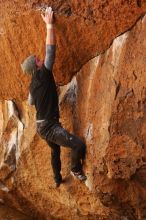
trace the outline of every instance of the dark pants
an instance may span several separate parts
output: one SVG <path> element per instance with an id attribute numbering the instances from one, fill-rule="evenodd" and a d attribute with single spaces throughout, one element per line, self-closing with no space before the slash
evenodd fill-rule
<path id="1" fill-rule="evenodd" d="M 82 141 L 81 139 L 74 135 L 69 133 L 69 132 L 62 127 L 60 123 L 55 123 L 51 127 L 47 121 L 44 121 L 40 123 L 37 123 L 37 131 L 40 136 L 47 141 L 48 144 L 51 148 L 51 162 L 54 174 L 55 181 L 57 182 L 61 180 L 62 178 L 60 173 L 61 169 L 60 150 L 60 146 L 68 147 L 72 149 L 71 156 L 71 170 L 77 172 L 81 170 L 82 168 L 82 162 L 85 157 L 85 150 L 86 146 L 85 145 Z"/>

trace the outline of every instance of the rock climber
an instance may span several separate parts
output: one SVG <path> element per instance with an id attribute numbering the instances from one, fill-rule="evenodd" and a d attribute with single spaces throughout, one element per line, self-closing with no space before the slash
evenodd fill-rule
<path id="1" fill-rule="evenodd" d="M 61 183 L 63 183 L 61 172 L 60 147 L 61 146 L 67 147 L 71 148 L 71 175 L 80 180 L 84 182 L 87 178 L 83 171 L 83 161 L 85 157 L 85 153 L 86 147 L 82 140 L 78 137 L 70 133 L 64 129 L 59 121 L 59 113 L 58 98 L 56 86 L 54 78 L 52 72 L 53 65 L 55 60 L 56 46 L 56 42 L 54 25 L 53 18 L 53 11 L 51 7 L 47 7 L 44 14 L 41 14 L 42 18 L 46 25 L 46 33 L 47 31 L 46 40 L 46 53 L 44 62 L 40 60 L 37 56 L 33 55 L 26 58 L 21 65 L 23 72 L 32 76 L 31 82 L 29 90 L 28 101 L 30 105 L 34 105 L 36 109 L 36 119 L 37 131 L 41 138 L 45 139 L 47 143 L 51 148 L 51 163 L 54 175 L 54 178 L 56 187 L 59 187 Z"/>

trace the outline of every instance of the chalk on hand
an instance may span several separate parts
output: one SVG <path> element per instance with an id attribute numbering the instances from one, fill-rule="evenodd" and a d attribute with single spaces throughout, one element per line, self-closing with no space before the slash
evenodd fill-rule
<path id="1" fill-rule="evenodd" d="M 52 10 L 52 8 L 51 7 L 47 7 L 46 10 L 47 12 L 51 12 Z"/>

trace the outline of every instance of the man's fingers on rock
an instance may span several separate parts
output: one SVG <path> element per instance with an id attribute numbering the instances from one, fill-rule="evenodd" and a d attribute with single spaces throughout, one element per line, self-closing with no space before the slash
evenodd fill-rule
<path id="1" fill-rule="evenodd" d="M 48 7 L 48 11 L 52 11 L 52 7 Z"/>
<path id="2" fill-rule="evenodd" d="M 47 13 L 51 13 L 52 12 L 52 8 L 51 7 L 47 7 L 46 10 Z"/>

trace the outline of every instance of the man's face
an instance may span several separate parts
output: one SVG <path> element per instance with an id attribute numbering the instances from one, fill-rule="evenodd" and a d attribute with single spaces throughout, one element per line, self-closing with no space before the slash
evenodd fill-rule
<path id="1" fill-rule="evenodd" d="M 37 57 L 35 55 L 35 60 L 37 68 L 38 69 L 40 69 L 42 67 L 43 63 L 43 61 L 42 61 Z"/>

